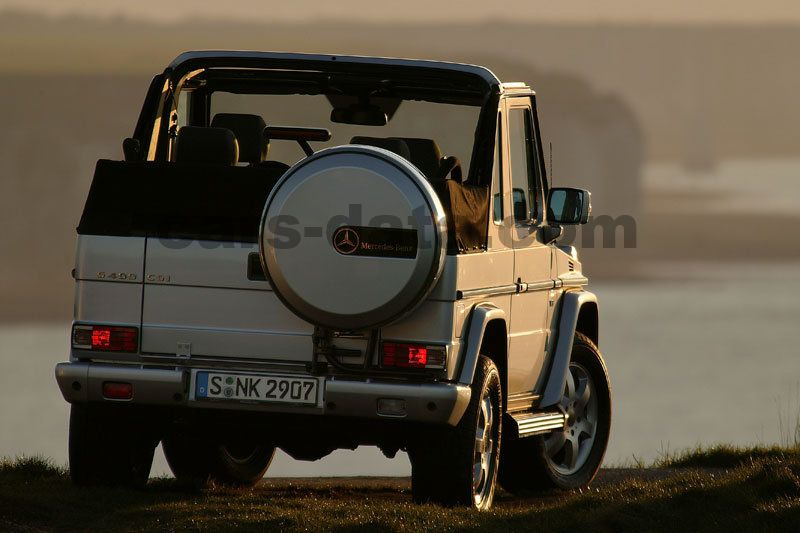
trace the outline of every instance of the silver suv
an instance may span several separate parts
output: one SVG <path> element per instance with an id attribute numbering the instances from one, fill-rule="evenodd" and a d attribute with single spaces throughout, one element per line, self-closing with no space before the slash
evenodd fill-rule
<path id="1" fill-rule="evenodd" d="M 204 51 L 182 54 L 151 82 L 134 134 L 123 143 L 124 161 L 99 160 L 78 229 L 74 320 L 69 361 L 56 365 L 58 386 L 71 406 L 69 454 L 72 479 L 78 484 L 143 485 L 159 441 L 176 478 L 250 486 L 264 476 L 277 446 L 296 459 L 316 460 L 336 449 L 376 444 L 389 458 L 404 449 L 411 459 L 413 500 L 489 508 L 498 482 L 511 493 L 549 487 L 576 488 L 590 483 L 602 462 L 610 431 L 610 383 L 598 346 L 598 307 L 573 247 L 557 245 L 564 224 L 585 224 L 591 211 L 588 191 L 548 187 L 533 90 L 523 83 L 502 83 L 485 67 L 441 62 L 306 54 Z"/>

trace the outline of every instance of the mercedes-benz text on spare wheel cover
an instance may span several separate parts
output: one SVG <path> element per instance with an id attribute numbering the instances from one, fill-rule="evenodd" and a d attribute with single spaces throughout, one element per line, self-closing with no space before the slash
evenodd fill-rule
<path id="1" fill-rule="evenodd" d="M 433 189 L 417 168 L 403 158 L 383 149 L 367 146 L 346 145 L 320 151 L 293 166 L 279 181 L 268 198 L 261 223 L 260 252 L 267 276 L 276 294 L 296 315 L 313 324 L 336 330 L 361 330 L 389 323 L 407 314 L 426 297 L 441 275 L 446 249 L 446 224 L 444 210 Z"/>

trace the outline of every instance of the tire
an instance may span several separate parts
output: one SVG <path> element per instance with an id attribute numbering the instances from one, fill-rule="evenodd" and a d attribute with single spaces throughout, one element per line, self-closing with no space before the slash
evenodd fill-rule
<path id="1" fill-rule="evenodd" d="M 162 442 L 163 451 L 172 472 L 178 481 L 193 484 L 202 484 L 212 482 L 223 485 L 241 487 L 252 487 L 260 481 L 271 464 L 275 451 L 275 447 L 243 442 L 222 445 L 192 438 L 184 433 L 171 433 Z"/>
<path id="2" fill-rule="evenodd" d="M 466 506 L 484 510 L 490 508 L 494 495 L 499 461 L 502 427 L 502 385 L 497 367 L 487 356 L 480 356 L 474 377 L 470 402 L 460 422 L 454 427 L 436 427 L 422 433 L 409 450 L 412 467 L 412 496 L 415 503 L 436 503 L 448 506 Z"/>
<path id="3" fill-rule="evenodd" d="M 142 417 L 124 407 L 97 406 L 73 404 L 71 408 L 69 432 L 69 459 L 70 475 L 74 484 L 80 486 L 94 486 L 99 485 L 141 488 L 146 485 L 152 465 L 155 447 L 158 443 L 158 436 L 153 434 Z"/>
<path id="4" fill-rule="evenodd" d="M 594 478 L 602 463 L 610 434 L 611 412 L 611 389 L 608 374 L 599 349 L 588 337 L 576 331 L 570 363 L 570 369 L 564 395 L 560 406 L 568 413 L 568 421 L 564 430 L 522 439 L 508 439 L 504 444 L 499 480 L 504 489 L 513 493 L 554 489 L 577 489 L 587 486 Z M 574 402 L 579 395 L 571 392 L 585 390 L 589 393 L 582 401 Z"/>
<path id="5" fill-rule="evenodd" d="M 410 313 L 425 300 L 443 272 L 447 246 L 446 212 L 436 192 L 426 177 L 404 157 L 378 147 L 364 144 L 341 146 L 320 150 L 293 165 L 273 187 L 265 204 L 260 226 L 259 250 L 266 277 L 276 297 L 291 311 L 306 322 L 335 331 L 355 331 L 371 329 L 394 322 Z M 287 247 L 285 233 L 275 221 L 300 216 L 306 226 L 326 228 L 323 238 L 300 239 Z M 384 227 L 376 222 L 374 227 L 357 226 L 361 217 L 365 220 L 384 220 Z M 357 204 L 359 216 L 352 215 L 350 223 L 342 215 L 351 211 Z M 357 288 L 366 297 L 352 298 L 353 287 Z M 401 140 L 386 140 L 392 144 L 405 145 Z M 391 206 L 391 216 L 387 219 L 387 212 L 385 206 Z M 324 265 L 324 279 L 321 275 L 319 265 Z"/>

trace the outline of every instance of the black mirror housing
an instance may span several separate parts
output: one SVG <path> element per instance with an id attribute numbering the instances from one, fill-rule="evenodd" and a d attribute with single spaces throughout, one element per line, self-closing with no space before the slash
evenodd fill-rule
<path id="1" fill-rule="evenodd" d="M 547 209 L 548 221 L 555 224 L 568 225 L 587 224 L 591 211 L 591 194 L 588 190 L 573 188 L 551 188 L 548 198 Z"/>
<path id="2" fill-rule="evenodd" d="M 356 104 L 343 108 L 333 108 L 330 118 L 331 122 L 338 123 L 369 126 L 386 126 L 388 122 L 387 114 L 379 107 L 371 104 Z"/>

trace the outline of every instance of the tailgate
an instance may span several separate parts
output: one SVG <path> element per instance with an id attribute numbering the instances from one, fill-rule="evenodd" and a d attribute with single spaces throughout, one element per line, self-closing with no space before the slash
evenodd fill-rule
<path id="1" fill-rule="evenodd" d="M 270 289 L 261 269 L 257 245 L 252 243 L 152 238 L 147 238 L 142 313 L 142 352 L 147 354 L 216 357 L 307 362 L 311 360 L 313 328 L 286 308 Z"/>

